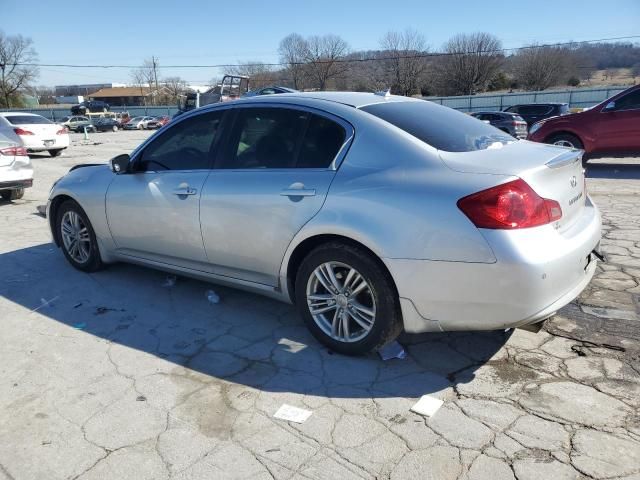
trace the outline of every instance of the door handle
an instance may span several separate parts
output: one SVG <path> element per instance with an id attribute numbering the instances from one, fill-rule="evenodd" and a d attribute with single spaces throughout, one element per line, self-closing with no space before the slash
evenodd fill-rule
<path id="1" fill-rule="evenodd" d="M 173 190 L 173 194 L 176 195 L 180 196 L 185 195 L 194 195 L 197 193 L 197 189 L 188 187 L 184 187 L 182 188 L 178 188 Z"/>
<path id="2" fill-rule="evenodd" d="M 280 193 L 281 196 L 296 197 L 308 197 L 316 195 L 316 189 L 292 188 L 285 188 Z"/>

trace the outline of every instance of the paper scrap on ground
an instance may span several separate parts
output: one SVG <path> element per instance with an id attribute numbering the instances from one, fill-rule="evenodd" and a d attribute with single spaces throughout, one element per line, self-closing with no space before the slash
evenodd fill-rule
<path id="1" fill-rule="evenodd" d="M 378 352 L 382 360 L 385 361 L 396 358 L 398 359 L 402 359 L 406 358 L 406 353 L 403 347 L 396 340 L 382 347 Z"/>
<path id="2" fill-rule="evenodd" d="M 291 405 L 283 404 L 274 415 L 274 417 L 280 419 L 297 423 L 303 423 L 312 415 L 311 411 L 299 408 Z"/>
<path id="3" fill-rule="evenodd" d="M 73 325 L 73 328 L 80 330 L 84 329 L 87 325 L 85 322 L 81 322 Z"/>
<path id="4" fill-rule="evenodd" d="M 421 415 L 430 417 L 434 415 L 443 404 L 444 402 L 437 398 L 427 395 L 423 395 L 416 404 L 413 405 L 410 410 Z"/>
<path id="5" fill-rule="evenodd" d="M 210 304 L 215 304 L 219 303 L 220 299 L 220 297 L 212 290 L 208 290 L 206 293 L 206 297 Z"/>

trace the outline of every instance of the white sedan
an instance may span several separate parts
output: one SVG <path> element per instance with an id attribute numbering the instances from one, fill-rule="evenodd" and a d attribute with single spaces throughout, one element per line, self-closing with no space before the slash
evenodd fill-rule
<path id="1" fill-rule="evenodd" d="M 0 132 L 0 195 L 3 200 L 14 200 L 22 198 L 24 194 L 24 189 L 32 186 L 33 182 L 33 169 L 29 157 L 25 148 L 18 142 Z"/>
<path id="2" fill-rule="evenodd" d="M 40 115 L 22 112 L 2 112 L 0 115 L 0 132 L 8 137 L 17 141 L 30 152 L 38 152 L 47 151 L 54 157 L 60 155 L 69 145 L 69 137 L 67 129 L 55 123 Z"/>
<path id="3" fill-rule="evenodd" d="M 123 128 L 127 130 L 133 129 L 137 129 L 141 130 L 147 128 L 149 122 L 156 120 L 155 117 L 149 116 L 139 116 L 133 118 L 126 123 Z"/>

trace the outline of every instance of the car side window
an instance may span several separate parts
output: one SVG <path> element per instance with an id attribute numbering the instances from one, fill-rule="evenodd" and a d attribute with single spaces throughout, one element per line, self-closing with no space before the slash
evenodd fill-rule
<path id="1" fill-rule="evenodd" d="M 240 108 L 237 112 L 230 138 L 222 159 L 217 168 L 236 169 L 293 168 L 303 129 L 310 114 L 304 111 L 282 108 Z"/>
<path id="2" fill-rule="evenodd" d="M 337 123 L 325 117 L 313 114 L 311 114 L 302 143 L 296 164 L 296 168 L 325 168 L 329 167 L 335 158 L 346 139 L 346 133 L 343 127 Z"/>
<path id="3" fill-rule="evenodd" d="M 615 106 L 614 111 L 627 110 L 640 109 L 640 90 L 636 90 L 620 98 L 615 101 Z"/>
<path id="4" fill-rule="evenodd" d="M 148 145 L 145 148 L 136 167 L 136 171 L 190 170 L 206 169 L 210 168 L 214 145 L 225 111 L 220 110 L 195 116 L 176 123 Z"/>

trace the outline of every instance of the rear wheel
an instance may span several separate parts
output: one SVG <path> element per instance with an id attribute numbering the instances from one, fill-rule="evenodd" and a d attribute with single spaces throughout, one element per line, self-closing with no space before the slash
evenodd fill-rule
<path id="1" fill-rule="evenodd" d="M 331 243 L 316 248 L 303 260 L 297 272 L 295 284 L 295 295 L 298 308 L 306 324 L 316 339 L 334 351 L 348 355 L 360 355 L 376 350 L 395 339 L 402 332 L 402 320 L 397 294 L 391 278 L 384 268 L 368 253 L 359 248 L 338 243 Z"/>
<path id="2" fill-rule="evenodd" d="M 68 200 L 61 205 L 57 212 L 56 227 L 64 255 L 72 266 L 80 270 L 87 272 L 95 272 L 103 267 L 98 248 L 95 233 L 83 209 L 74 200 Z"/>
<path id="3" fill-rule="evenodd" d="M 23 198 L 24 194 L 24 188 L 17 188 L 19 189 L 5 190 L 0 192 L 0 195 L 4 201 L 9 201 L 15 200 Z"/>
<path id="4" fill-rule="evenodd" d="M 55 157 L 60 156 L 63 150 L 64 149 L 51 149 L 53 150 L 48 150 L 49 154 L 53 157 Z"/>
<path id="5" fill-rule="evenodd" d="M 112 127 L 112 131 L 115 132 L 119 131 L 118 130 L 118 126 L 117 125 L 113 125 Z"/>

